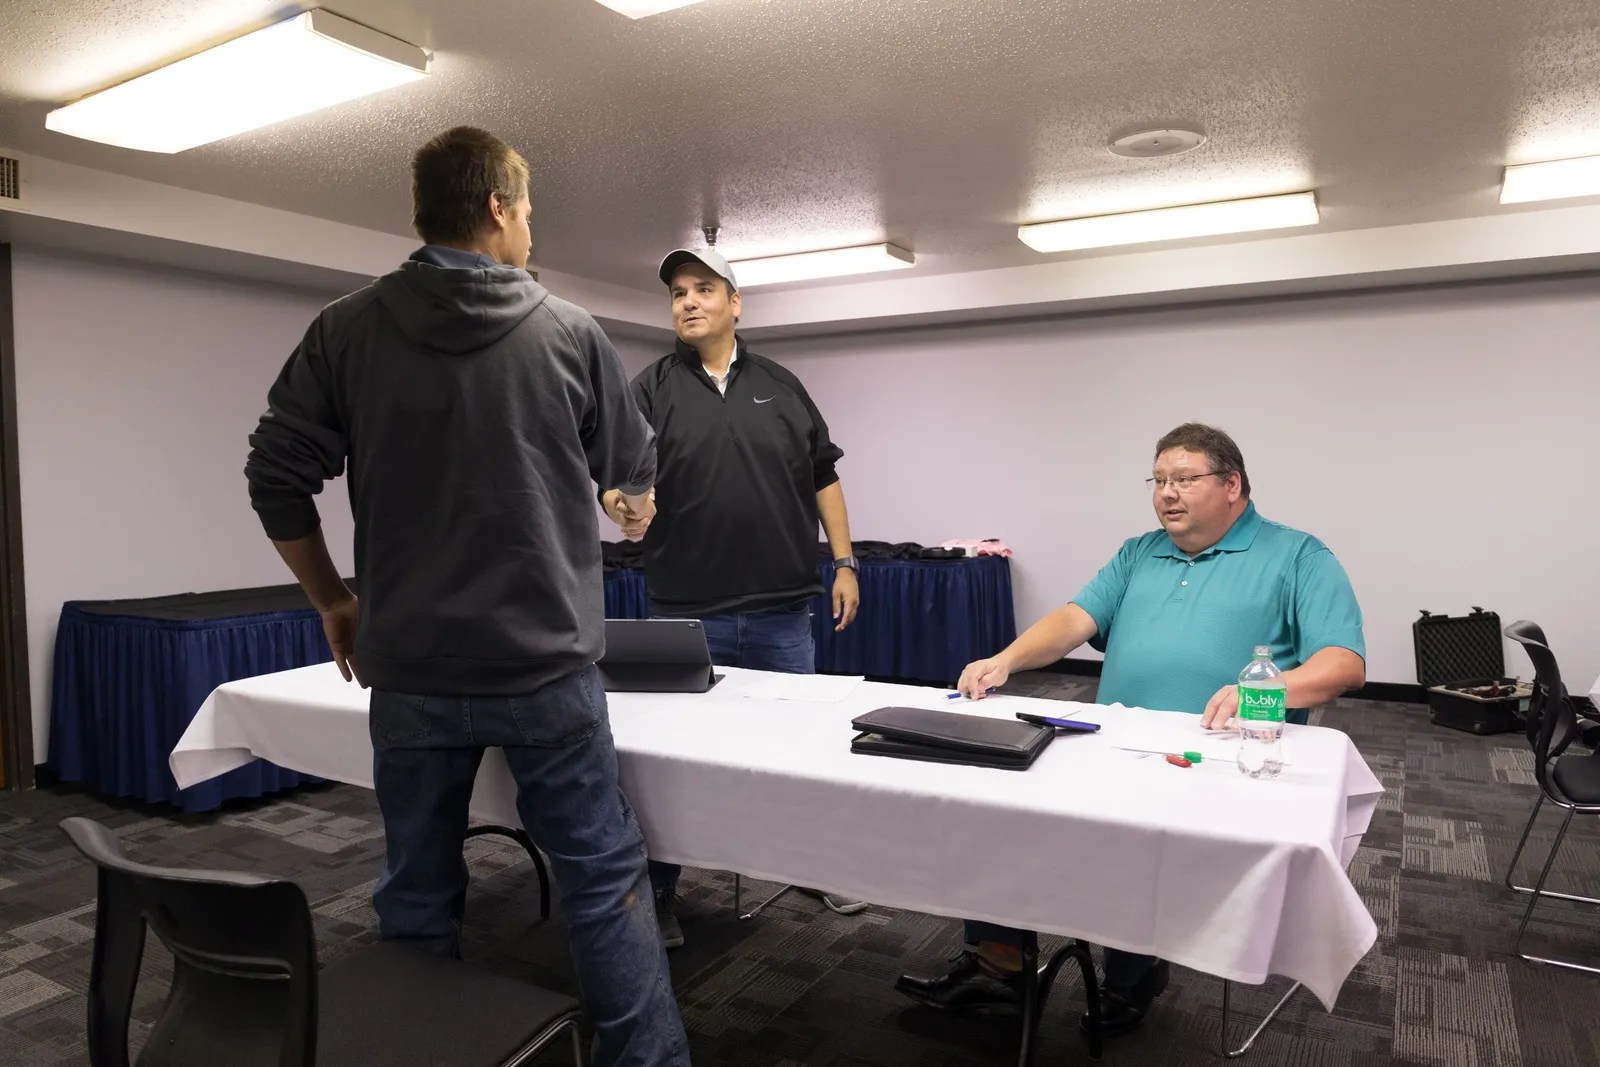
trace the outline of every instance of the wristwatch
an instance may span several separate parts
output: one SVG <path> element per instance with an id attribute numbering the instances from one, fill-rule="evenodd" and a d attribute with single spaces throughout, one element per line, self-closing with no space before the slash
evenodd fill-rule
<path id="1" fill-rule="evenodd" d="M 856 558 L 853 555 L 834 560 L 834 566 L 836 570 L 842 568 L 847 568 L 859 573 L 859 566 Z"/>

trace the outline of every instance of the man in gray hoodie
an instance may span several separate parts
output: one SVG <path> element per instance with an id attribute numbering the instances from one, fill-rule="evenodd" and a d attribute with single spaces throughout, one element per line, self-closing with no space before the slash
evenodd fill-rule
<path id="1" fill-rule="evenodd" d="M 519 812 L 530 837 L 548 857 L 560 890 L 585 1007 L 596 1031 L 595 1062 L 602 1067 L 688 1065 L 688 1050 L 657 930 L 641 832 L 621 790 L 604 692 L 594 665 L 603 650 L 602 572 L 593 485 L 622 487 L 634 512 L 649 514 L 656 467 L 654 434 L 638 411 L 616 352 L 588 313 L 552 296 L 529 275 L 529 171 L 523 157 L 487 132 L 461 126 L 421 147 L 413 162 L 414 227 L 426 244 L 397 270 L 321 311 L 272 387 L 245 466 L 252 502 L 266 532 L 319 611 L 335 658 L 346 679 L 369 685 L 375 787 L 385 822 L 387 859 L 373 896 L 381 937 L 444 955 L 457 955 L 468 879 L 462 849 L 472 788 L 485 746 L 502 747 L 519 788 Z M 347 468 L 355 531 L 356 591 L 349 590 L 328 556 L 313 496 Z"/>

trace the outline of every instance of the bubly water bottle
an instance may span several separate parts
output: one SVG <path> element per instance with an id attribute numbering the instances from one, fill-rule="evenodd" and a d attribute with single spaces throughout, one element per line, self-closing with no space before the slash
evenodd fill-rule
<path id="1" fill-rule="evenodd" d="M 1271 657 L 1271 648 L 1258 645 L 1254 650 L 1254 658 L 1238 677 L 1238 715 L 1241 740 L 1237 760 L 1239 770 L 1253 778 L 1277 778 L 1283 763 L 1281 740 L 1286 716 L 1286 684 Z"/>

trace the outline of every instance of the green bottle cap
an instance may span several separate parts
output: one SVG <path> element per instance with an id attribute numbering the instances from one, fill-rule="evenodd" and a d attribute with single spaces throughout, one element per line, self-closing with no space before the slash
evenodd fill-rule
<path id="1" fill-rule="evenodd" d="M 1183 753 L 1184 758 L 1188 760 L 1192 763 L 1200 764 L 1203 760 L 1202 754 L 1196 751 L 1187 751 Z"/>

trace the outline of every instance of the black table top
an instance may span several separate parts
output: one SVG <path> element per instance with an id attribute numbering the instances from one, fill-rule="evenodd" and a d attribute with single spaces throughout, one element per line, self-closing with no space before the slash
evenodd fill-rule
<path id="1" fill-rule="evenodd" d="M 273 586 L 171 595 L 162 597 L 84 602 L 77 605 L 83 612 L 94 615 L 131 617 L 163 621 L 188 622 L 230 618 L 259 614 L 311 610 L 311 603 L 297 583 Z M 869 564 L 887 561 L 867 557 L 862 563 Z"/>
<path id="2" fill-rule="evenodd" d="M 126 616 L 166 621 L 200 621 L 269 613 L 311 610 L 312 606 L 299 584 L 196 593 L 189 593 L 153 598 L 100 601 L 81 604 L 80 608 L 89 615 Z"/>

